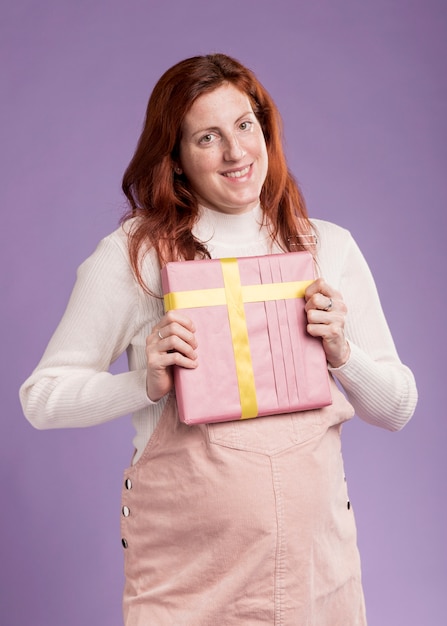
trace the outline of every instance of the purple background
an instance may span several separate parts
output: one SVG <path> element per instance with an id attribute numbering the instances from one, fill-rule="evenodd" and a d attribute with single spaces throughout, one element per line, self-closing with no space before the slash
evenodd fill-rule
<path id="1" fill-rule="evenodd" d="M 100 238 L 115 228 L 124 206 L 119 182 L 135 146 L 150 89 L 164 70 L 184 57 L 214 51 L 226 51 L 253 68 L 275 99 L 284 117 L 289 164 L 301 183 L 312 216 L 332 220 L 350 229 L 370 262 L 401 357 L 414 369 L 421 397 L 415 417 L 401 433 L 391 434 L 355 420 L 344 431 L 344 451 L 351 496 L 356 512 L 370 626 L 435 626 L 447 623 L 446 594 L 446 411 L 441 379 L 445 358 L 446 114 L 447 5 L 444 0 L 322 0 L 266 0 L 187 1 L 16 0 L 2 5 L 0 23 L 2 114 L 1 134 L 2 280 L 2 385 L 3 411 L 0 440 L 2 495 L 0 559 L 0 620 L 6 626 L 117 625 L 121 624 L 122 559 L 119 529 L 121 475 L 130 458 L 132 430 L 128 417 L 91 429 L 37 432 L 23 418 L 17 395 L 18 387 L 34 368 L 65 307 L 79 263 L 91 252 Z"/>

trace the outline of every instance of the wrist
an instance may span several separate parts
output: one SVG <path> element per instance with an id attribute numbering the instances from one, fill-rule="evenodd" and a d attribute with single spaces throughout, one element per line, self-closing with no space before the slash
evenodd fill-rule
<path id="1" fill-rule="evenodd" d="M 351 351 L 349 343 L 346 340 L 345 347 L 345 348 L 342 354 L 341 358 L 334 360 L 328 361 L 329 366 L 333 369 L 337 369 L 343 367 L 348 361 L 350 357 Z"/>

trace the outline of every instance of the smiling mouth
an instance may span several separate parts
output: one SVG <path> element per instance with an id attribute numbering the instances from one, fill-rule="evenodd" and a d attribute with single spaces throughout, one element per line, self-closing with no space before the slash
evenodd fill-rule
<path id="1" fill-rule="evenodd" d="M 239 178 L 244 176 L 248 174 L 250 170 L 251 166 L 252 165 L 249 165 L 244 168 L 239 170 L 223 173 L 224 178 L 225 177 L 234 178 Z"/>

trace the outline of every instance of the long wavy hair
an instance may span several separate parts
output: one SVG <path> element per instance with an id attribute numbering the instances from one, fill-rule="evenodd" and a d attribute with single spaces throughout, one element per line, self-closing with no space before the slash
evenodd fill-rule
<path id="1" fill-rule="evenodd" d="M 122 221 L 138 216 L 130 230 L 129 249 L 132 266 L 140 285 L 148 291 L 141 276 L 141 260 L 151 247 L 156 250 L 161 265 L 174 260 L 189 260 L 210 257 L 206 245 L 194 237 L 192 230 L 199 213 L 198 203 L 185 175 L 176 173 L 175 168 L 178 162 L 183 120 L 194 102 L 201 95 L 212 91 L 224 84 L 231 84 L 247 95 L 264 134 L 268 156 L 268 171 L 260 196 L 261 207 L 272 239 L 285 251 L 307 249 L 313 233 L 303 197 L 294 178 L 288 169 L 282 145 L 282 122 L 278 110 L 271 97 L 252 72 L 236 60 L 224 54 L 212 54 L 185 59 L 167 70 L 154 87 L 148 103 L 144 125 L 135 153 L 123 176 L 122 189 L 130 205 Z"/>

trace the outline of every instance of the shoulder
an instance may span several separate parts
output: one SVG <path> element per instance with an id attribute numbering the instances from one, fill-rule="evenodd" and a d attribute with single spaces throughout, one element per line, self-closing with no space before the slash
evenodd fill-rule
<path id="1" fill-rule="evenodd" d="M 326 278 L 328 282 L 332 284 L 336 287 L 340 285 L 340 281 L 347 273 L 353 271 L 353 265 L 357 269 L 364 265 L 364 260 L 356 242 L 348 229 L 328 221 L 316 219 L 312 219 L 311 222 L 314 226 L 317 239 L 317 262 L 320 274 Z"/>
<path id="2" fill-rule="evenodd" d="M 350 231 L 346 228 L 331 222 L 319 219 L 310 219 L 314 228 L 317 239 L 317 248 L 319 257 L 337 257 L 341 259 L 345 258 L 357 245 Z"/>
<path id="3" fill-rule="evenodd" d="M 99 266 L 102 271 L 126 281 L 142 292 L 141 286 L 137 280 L 130 257 L 130 241 L 133 231 L 142 222 L 137 218 L 130 218 L 99 242 L 95 251 L 83 264 L 98 269 Z M 142 281 L 152 293 L 161 293 L 160 272 L 160 266 L 156 252 L 152 247 L 142 250 L 140 256 Z"/>
<path id="4" fill-rule="evenodd" d="M 312 217 L 311 222 L 315 230 L 318 241 L 325 245 L 333 243 L 339 243 L 348 242 L 352 240 L 352 236 L 349 230 L 341 226 L 331 222 L 319 219 L 313 218 Z"/>
<path id="5" fill-rule="evenodd" d="M 138 221 L 133 218 L 126 221 L 109 234 L 105 236 L 99 241 L 91 255 L 84 261 L 83 265 L 94 260 L 106 259 L 108 263 L 130 265 L 129 244 L 129 239 L 133 229 Z"/>
<path id="6" fill-rule="evenodd" d="M 103 237 L 99 241 L 91 252 L 80 264 L 77 271 L 78 279 L 83 279 L 103 281 L 107 282 L 117 276 L 121 279 L 126 276 L 130 276 L 132 272 L 128 246 L 129 230 L 129 225 L 123 224 L 110 233 Z"/>
<path id="7" fill-rule="evenodd" d="M 100 248 L 107 248 L 119 250 L 128 257 L 129 239 L 130 234 L 135 223 L 134 219 L 126 221 L 110 233 L 100 240 L 97 247 Z"/>

